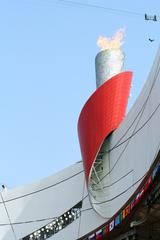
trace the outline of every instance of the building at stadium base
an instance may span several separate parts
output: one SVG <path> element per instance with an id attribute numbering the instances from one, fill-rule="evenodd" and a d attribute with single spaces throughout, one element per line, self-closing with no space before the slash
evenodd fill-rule
<path id="1" fill-rule="evenodd" d="M 4 189 L 1 193 L 0 212 L 0 239 L 5 240 L 44 240 L 42 239 L 65 240 L 110 239 L 150 239 L 148 238 L 157 239 L 160 232 L 160 205 L 159 201 L 160 195 L 160 126 L 160 49 L 158 52 L 147 80 L 140 95 L 127 115 L 125 115 L 129 95 L 132 76 L 132 72 L 128 71 L 124 73 L 121 69 L 123 63 L 120 61 L 118 67 L 114 68 L 115 62 L 115 56 L 121 61 L 123 61 L 123 54 L 117 51 L 103 50 L 96 56 L 96 67 L 97 89 L 88 100 L 81 111 L 78 123 L 78 132 L 80 145 L 82 156 L 82 160 L 54 175 L 28 186 L 9 190 Z M 106 64 L 110 63 L 111 68 L 110 71 L 106 70 Z"/>

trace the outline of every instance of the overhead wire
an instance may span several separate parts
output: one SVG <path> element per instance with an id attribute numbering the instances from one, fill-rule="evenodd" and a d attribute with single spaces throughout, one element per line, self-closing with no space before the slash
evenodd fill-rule
<path id="1" fill-rule="evenodd" d="M 32 220 L 17 222 L 11 222 L 10 216 L 6 206 L 5 203 L 8 202 L 21 198 L 32 195 L 53 187 L 66 181 L 85 171 L 81 171 L 68 178 L 64 179 L 59 182 L 43 188 L 35 191 L 29 192 L 31 193 L 26 194 L 13 198 L 4 201 L 2 194 L 1 192 L 1 194 L 2 202 L 0 202 L 1 203 L 3 203 L 9 220 L 9 223 L 0 223 L 0 226 L 5 226 L 10 225 L 12 229 L 15 239 L 17 240 L 17 238 L 14 230 L 13 225 L 23 224 L 27 224 L 35 222 L 39 222 L 43 221 L 56 219 L 57 217 L 42 218 L 40 219 Z M 58 2 L 63 3 L 71 4 L 79 6 L 94 8 L 101 9 L 108 11 L 112 13 L 118 13 L 141 17 L 145 15 L 144 14 L 136 12 L 119 9 L 109 8 L 103 6 L 90 4 L 86 3 L 76 2 L 68 0 L 58 0 Z M 115 148 L 119 147 L 119 146 L 133 137 L 146 123 L 144 123 L 141 127 L 141 128 L 137 130 L 134 134 L 121 143 L 117 145 L 112 149 L 109 150 L 111 151 Z M 82 212 L 88 211 L 94 209 L 92 208 L 93 207 L 82 210 Z M 124 192 L 110 200 L 110 201 L 121 195 L 127 191 L 128 191 L 128 189 L 124 191 Z M 84 198 L 84 196 L 83 194 L 82 200 L 84 200 L 87 196 L 88 198 L 88 193 Z M 132 185 L 132 186 L 136 184 L 136 183 L 141 180 L 140 178 L 138 181 Z M 159 106 L 158 106 L 154 112 L 153 114 L 155 113 Z M 98 204 L 101 204 L 105 202 L 102 202 Z M 148 119 L 151 119 L 151 115 L 150 118 Z M 79 230 L 78 233 L 79 235 Z"/>
<path id="2" fill-rule="evenodd" d="M 154 18 L 155 15 L 156 17 L 156 21 L 159 21 L 160 17 L 159 15 L 155 14 L 153 17 L 145 13 L 138 12 L 134 11 L 126 10 L 118 8 L 115 8 L 107 7 L 97 4 L 86 3 L 77 1 L 69 0 L 55 0 L 56 3 L 62 4 L 68 6 L 84 7 L 89 8 L 98 9 L 106 11 L 112 14 L 120 14 L 127 15 L 133 17 L 138 17 L 142 18 L 142 16 L 144 20 L 153 20 Z M 146 19 L 146 14 L 148 17 L 148 19 Z"/>
<path id="3" fill-rule="evenodd" d="M 124 15 L 125 14 L 134 16 L 139 17 L 145 16 L 143 15 L 145 14 L 138 12 L 137 12 L 126 10 L 115 8 L 111 8 L 99 5 L 100 4 L 93 4 L 81 2 L 75 1 L 77 2 L 70 0 L 56 0 L 56 2 L 58 2 L 62 4 L 73 5 L 79 7 L 77 6 L 81 7 L 94 8 L 104 10 L 109 12 L 113 14 L 115 14 L 119 13 Z"/>

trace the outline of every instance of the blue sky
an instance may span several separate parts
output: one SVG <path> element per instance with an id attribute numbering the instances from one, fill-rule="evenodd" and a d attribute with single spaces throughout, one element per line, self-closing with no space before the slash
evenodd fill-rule
<path id="1" fill-rule="evenodd" d="M 139 93 L 146 79 L 159 45 L 160 33 L 160 16 L 157 22 L 144 20 L 144 13 L 160 15 L 160 1 L 156 0 L 148 1 L 129 1 L 123 0 L 119 1 L 87 0 L 72 1 L 101 6 L 107 9 L 79 5 L 59 0 L 8 0 L 0 2 L 0 126 L 0 183 L 5 183 L 11 188 L 29 183 L 48 176 L 81 159 L 77 133 L 77 123 L 79 114 L 85 102 L 96 88 L 94 63 L 95 57 L 99 50 L 95 44 L 99 35 L 112 36 L 120 28 L 124 27 L 126 31 L 125 42 L 123 46 L 126 56 L 124 70 L 130 70 L 134 71 L 132 93 L 129 106 L 131 106 Z M 110 11 L 106 8 L 120 9 L 136 13 L 138 14 L 129 14 L 118 11 Z M 149 42 L 148 38 L 154 38 L 154 42 Z"/>

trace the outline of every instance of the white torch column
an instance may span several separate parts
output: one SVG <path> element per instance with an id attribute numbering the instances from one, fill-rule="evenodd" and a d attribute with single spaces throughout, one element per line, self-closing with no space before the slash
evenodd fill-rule
<path id="1" fill-rule="evenodd" d="M 95 60 L 96 78 L 96 84 L 97 88 L 109 79 L 122 71 L 124 60 L 124 54 L 121 48 L 117 48 L 119 49 L 107 49 L 102 51 L 98 53 Z"/>

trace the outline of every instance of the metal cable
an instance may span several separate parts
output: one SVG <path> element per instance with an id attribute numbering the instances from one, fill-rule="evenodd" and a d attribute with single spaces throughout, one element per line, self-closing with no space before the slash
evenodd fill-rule
<path id="1" fill-rule="evenodd" d="M 93 4 L 80 2 L 69 0 L 58 0 L 54 1 L 56 2 L 70 6 L 85 7 L 90 8 L 103 10 L 107 11 L 112 14 L 119 14 L 117 13 L 134 17 L 138 18 L 136 17 L 145 17 L 145 14 L 143 13 L 137 12 L 126 10 L 115 8 L 111 8 L 103 6 L 97 4 Z M 157 18 L 160 18 L 158 17 L 160 16 L 156 15 Z"/>

